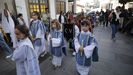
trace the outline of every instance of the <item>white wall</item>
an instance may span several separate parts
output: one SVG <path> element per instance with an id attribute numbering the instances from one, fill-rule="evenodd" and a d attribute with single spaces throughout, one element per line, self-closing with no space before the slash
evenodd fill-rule
<path id="1" fill-rule="evenodd" d="M 68 4 L 68 0 L 66 0 L 66 12 L 68 12 L 68 6 L 69 8 Z"/>
<path id="2" fill-rule="evenodd" d="M 119 0 L 113 0 L 111 3 L 113 4 L 112 9 L 114 9 L 118 6 L 121 6 L 118 1 Z"/>
<path id="3" fill-rule="evenodd" d="M 72 7 L 73 3 L 71 2 L 69 2 L 68 5 L 68 11 L 72 11 Z"/>
<path id="4" fill-rule="evenodd" d="M 125 6 L 126 9 L 131 8 L 133 8 L 133 2 L 129 2 L 131 3 L 127 3 Z"/>
<path id="5" fill-rule="evenodd" d="M 76 6 L 76 13 L 81 13 L 82 9 L 83 9 L 84 12 L 86 12 L 84 7 Z"/>
<path id="6" fill-rule="evenodd" d="M 50 12 L 50 15 L 51 19 L 55 19 L 56 17 L 56 11 L 55 0 L 49 0 L 49 6 L 50 10 L 49 8 Z"/>
<path id="7" fill-rule="evenodd" d="M 23 15 L 23 17 L 25 21 L 27 26 L 29 27 L 28 12 L 27 13 L 26 1 L 24 0 L 15 0 L 17 12 L 17 14 L 20 13 L 24 14 Z"/>

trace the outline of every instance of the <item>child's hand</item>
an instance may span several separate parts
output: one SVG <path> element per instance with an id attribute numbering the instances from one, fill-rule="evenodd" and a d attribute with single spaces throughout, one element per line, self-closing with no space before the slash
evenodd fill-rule
<path id="1" fill-rule="evenodd" d="M 84 48 L 82 46 L 78 49 L 82 52 L 84 51 Z"/>
<path id="2" fill-rule="evenodd" d="M 14 51 L 15 51 L 15 48 L 11 49 Z"/>
<path id="3" fill-rule="evenodd" d="M 46 33 L 45 33 L 47 37 L 49 34 L 47 31 Z"/>
<path id="4" fill-rule="evenodd" d="M 51 40 L 52 40 L 52 37 L 48 38 Z"/>
<path id="5" fill-rule="evenodd" d="M 31 38 L 33 42 L 35 40 L 36 39 L 32 36 Z"/>
<path id="6" fill-rule="evenodd" d="M 49 41 L 50 40 L 52 39 L 52 38 L 50 34 L 48 36 Z"/>

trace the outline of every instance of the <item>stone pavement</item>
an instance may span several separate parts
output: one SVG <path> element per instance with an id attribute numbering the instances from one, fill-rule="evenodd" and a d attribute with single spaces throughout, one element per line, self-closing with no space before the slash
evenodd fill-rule
<path id="1" fill-rule="evenodd" d="M 106 28 L 102 27 L 97 27 L 94 29 L 94 33 L 98 41 L 99 45 L 99 53 L 100 61 L 92 64 L 90 72 L 90 75 L 132 75 L 133 73 L 133 37 L 129 37 L 124 35 L 120 33 L 117 34 L 117 36 L 116 41 L 112 41 L 111 38 L 111 29 L 110 27 Z M 77 71 L 76 70 L 75 63 L 75 59 L 71 54 L 69 51 L 68 54 L 69 52 L 68 56 L 64 57 L 63 62 L 63 64 L 61 68 L 56 70 L 53 70 L 53 68 L 51 64 L 51 59 L 50 57 L 46 59 L 47 60 L 41 62 L 40 66 L 42 75 L 78 75 Z M 0 61 L 0 75 L 15 75 L 15 64 L 9 60 L 7 60 L 3 58 L 1 58 Z"/>

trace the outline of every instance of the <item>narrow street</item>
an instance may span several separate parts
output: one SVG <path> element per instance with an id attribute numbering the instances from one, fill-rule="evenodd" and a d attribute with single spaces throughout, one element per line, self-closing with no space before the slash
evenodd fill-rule
<path id="1" fill-rule="evenodd" d="M 115 42 L 111 40 L 111 30 L 110 28 L 96 27 L 94 31 L 96 37 L 99 43 L 99 53 L 100 61 L 92 64 L 91 71 L 90 70 L 90 75 L 131 75 L 133 71 L 133 54 L 133 39 L 124 35 L 120 33 L 117 34 L 117 38 Z M 66 57 L 64 57 L 64 60 L 63 65 L 61 69 L 53 70 L 51 64 L 50 59 L 48 59 L 40 65 L 41 67 L 41 71 L 43 75 L 78 75 L 76 71 L 75 65 L 75 61 L 74 57 L 70 54 Z"/>
<path id="2" fill-rule="evenodd" d="M 133 52 L 133 41 L 132 37 L 124 35 L 120 33 L 117 33 L 117 38 L 115 42 L 111 40 L 110 36 L 111 32 L 109 27 L 107 28 L 101 27 L 97 27 L 94 29 L 94 33 L 98 41 L 99 45 L 99 53 L 100 61 L 92 64 L 91 71 L 90 70 L 90 75 L 131 75 L 133 71 Z M 53 70 L 53 68 L 51 64 L 51 61 L 50 57 L 46 59 L 47 60 L 41 62 L 40 66 L 42 74 L 43 75 L 78 75 L 76 71 L 75 63 L 75 59 L 68 50 L 68 56 L 64 57 L 63 62 L 63 64 L 61 68 L 59 69 Z M 1 63 L 0 70 L 0 75 L 15 75 L 15 64 L 9 60 L 2 58 L 1 57 L 0 65 Z"/>
<path id="3" fill-rule="evenodd" d="M 72 49 L 66 48 L 67 52 L 67 56 L 63 56 L 62 66 L 56 69 L 52 64 L 52 56 L 50 55 L 55 55 L 55 66 L 60 66 L 60 58 L 56 57 L 62 57 L 61 52 L 63 51 L 65 53 L 64 49 L 63 35 L 69 39 L 75 37 L 82 30 L 87 31 L 88 29 L 93 32 L 98 43 L 98 48 L 99 62 L 92 62 L 90 69 L 89 75 L 133 75 L 133 0 L 0 0 L 0 57 L 0 75 L 16 75 L 16 67 L 15 62 L 20 64 L 21 66 L 16 65 L 21 69 L 17 68 L 17 73 L 26 74 L 31 74 L 40 75 L 41 70 L 41 75 L 79 75 L 76 68 L 76 63 L 75 56 L 72 55 Z M 80 44 L 83 45 L 79 48 L 82 56 L 82 50 L 88 49 L 89 47 L 83 49 L 84 45 L 87 45 L 88 37 L 81 36 Z M 43 53 L 45 53 L 45 49 L 47 51 L 53 51 L 49 52 L 43 57 Z M 117 26 L 121 31 L 117 33 L 115 38 L 115 34 L 117 31 Z M 12 56 L 17 59 L 13 62 L 10 57 Z M 35 55 L 40 56 L 38 60 Z M 20 59 L 23 59 L 23 61 L 19 62 Z M 82 64 L 82 60 L 78 61 Z M 95 26 L 94 31 L 92 28 Z M 109 27 L 103 27 L 107 25 Z M 50 45 L 48 46 L 48 40 Z M 51 46 L 51 49 L 47 49 Z M 85 54 L 89 54 L 87 51 Z M 39 70 L 38 66 L 40 66 L 40 70 Z M 39 64 L 37 63 L 39 59 Z M 28 58 L 30 58 L 29 60 L 28 62 Z M 110 26 L 111 23 L 111 28 Z M 112 33 L 113 30 L 113 35 Z M 112 39 L 111 37 L 112 34 Z M 66 44 L 69 45 L 71 44 Z M 85 74 L 86 75 L 89 73 Z M 62 51 L 61 50 L 62 47 Z"/>
<path id="4" fill-rule="evenodd" d="M 120 33 L 117 33 L 117 38 L 115 42 L 111 40 L 111 30 L 108 26 L 108 28 L 101 27 L 97 27 L 94 29 L 94 33 L 98 41 L 99 45 L 99 53 L 100 61 L 98 62 L 93 63 L 90 71 L 90 75 L 131 75 L 133 72 L 133 39 L 132 37 L 124 35 Z M 64 57 L 63 62 L 63 64 L 61 68 L 54 70 L 51 64 L 51 59 L 50 57 L 45 60 L 46 61 L 41 62 L 40 66 L 42 75 L 78 75 L 78 73 L 76 71 L 75 63 L 75 59 L 68 50 L 68 56 Z M 9 60 L 2 58 L 1 57 L 0 65 L 1 63 L 0 70 L 0 75 L 15 75 L 15 64 Z"/>

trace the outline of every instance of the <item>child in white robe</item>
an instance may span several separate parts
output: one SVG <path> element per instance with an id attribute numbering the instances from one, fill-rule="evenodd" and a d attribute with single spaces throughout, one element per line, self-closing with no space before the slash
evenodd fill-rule
<path id="1" fill-rule="evenodd" d="M 33 20 L 31 22 L 30 26 L 30 30 L 33 42 L 33 44 L 35 48 L 35 50 L 39 58 L 40 54 L 43 58 L 44 55 L 41 55 L 42 54 L 44 53 L 45 54 L 46 47 L 45 46 L 46 42 L 45 38 L 46 28 L 44 24 L 39 18 L 39 13 L 37 12 L 33 12 L 32 16 Z"/>
<path id="2" fill-rule="evenodd" d="M 27 27 L 25 26 L 27 25 L 18 25 L 15 30 L 15 33 L 18 40 L 17 47 L 13 53 L 12 60 L 16 62 L 16 65 L 17 75 L 41 75 L 40 72 L 39 64 L 37 55 L 34 49 L 31 41 L 28 37 L 29 35 L 29 31 Z"/>
<path id="3" fill-rule="evenodd" d="M 61 67 L 62 61 L 62 57 L 63 53 L 62 55 L 62 49 L 64 45 L 63 40 L 64 42 L 63 37 L 63 35 L 61 31 L 60 30 L 60 22 L 59 24 L 58 20 L 54 20 L 53 19 L 52 24 L 51 28 L 52 26 L 50 34 L 48 36 L 48 40 L 50 43 L 49 44 L 52 56 L 53 56 L 52 63 L 54 67 L 55 70 L 57 67 Z"/>
<path id="4" fill-rule="evenodd" d="M 74 41 L 76 53 L 76 62 L 77 70 L 80 75 L 88 75 L 91 64 L 91 59 L 93 51 L 96 46 L 96 45 L 93 41 L 94 37 L 93 39 L 91 32 L 88 30 L 91 28 L 89 28 L 91 24 L 90 23 L 89 21 L 84 21 L 80 24 L 82 25 L 82 30 L 77 38 L 76 37 Z"/>

